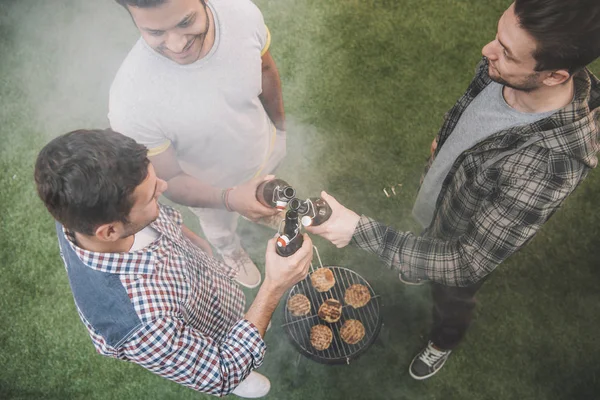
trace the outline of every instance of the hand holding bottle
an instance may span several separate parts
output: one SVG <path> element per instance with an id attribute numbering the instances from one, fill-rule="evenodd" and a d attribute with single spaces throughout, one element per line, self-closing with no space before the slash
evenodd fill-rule
<path id="1" fill-rule="evenodd" d="M 343 206 L 333 197 L 322 191 L 321 198 L 327 202 L 332 211 L 331 216 L 327 221 L 320 225 L 305 227 L 308 232 L 319 235 L 331 242 L 339 248 L 345 247 L 351 240 L 360 219 L 359 215 Z"/>

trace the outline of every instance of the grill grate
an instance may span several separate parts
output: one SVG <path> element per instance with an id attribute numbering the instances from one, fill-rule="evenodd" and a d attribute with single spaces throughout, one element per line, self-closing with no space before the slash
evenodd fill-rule
<path id="1" fill-rule="evenodd" d="M 291 340 L 302 354 L 313 360 L 327 364 L 348 363 L 364 352 L 375 340 L 381 327 L 380 298 L 375 293 L 367 281 L 354 271 L 342 267 L 330 266 L 329 268 L 335 277 L 336 283 L 328 292 L 317 292 L 312 285 L 309 276 L 291 289 L 286 300 L 284 328 Z M 344 303 L 345 290 L 354 284 L 362 284 L 368 288 L 372 298 L 366 306 L 356 309 Z M 317 350 L 310 344 L 310 331 L 313 326 L 318 324 L 324 324 L 332 330 L 333 338 L 331 345 L 326 350 Z M 328 323 L 320 319 L 317 314 L 320 305 L 328 298 L 335 298 L 343 304 L 341 319 L 334 323 Z M 365 328 L 365 335 L 357 344 L 348 344 L 341 339 L 340 330 L 345 321 L 351 319 L 359 320 Z M 311 301 L 311 309 L 309 315 L 295 318 L 287 309 L 287 300 L 297 294 L 303 294 Z"/>

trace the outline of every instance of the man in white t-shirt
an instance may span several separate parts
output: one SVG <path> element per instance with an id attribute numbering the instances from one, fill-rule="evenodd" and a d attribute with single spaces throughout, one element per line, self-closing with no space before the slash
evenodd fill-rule
<path id="1" fill-rule="evenodd" d="M 259 9 L 249 0 L 116 0 L 129 12 L 141 35 L 121 66 L 111 87 L 108 116 L 112 127 L 149 148 L 149 155 L 158 176 L 168 182 L 167 197 L 177 203 L 188 206 L 198 216 L 205 235 L 227 264 L 239 271 L 236 280 L 246 287 L 257 287 L 261 280 L 260 273 L 241 245 L 236 230 L 239 213 L 252 220 L 273 216 L 277 211 L 261 205 L 255 198 L 256 187 L 262 180 L 261 176 L 272 172 L 285 156 L 285 120 L 279 74 L 269 51 L 270 35 Z"/>

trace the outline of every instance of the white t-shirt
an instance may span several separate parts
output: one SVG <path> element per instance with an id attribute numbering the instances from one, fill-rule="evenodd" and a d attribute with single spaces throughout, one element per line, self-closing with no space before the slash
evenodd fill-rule
<path id="1" fill-rule="evenodd" d="M 140 37 L 122 64 L 111 86 L 108 117 L 112 128 L 147 146 L 151 156 L 167 149 L 170 143 L 176 151 L 179 162 L 185 172 L 212 185 L 224 187 L 238 184 L 252 177 L 261 167 L 268 155 L 273 142 L 275 130 L 259 98 L 262 88 L 262 55 L 269 49 L 270 35 L 258 8 L 250 0 L 210 0 L 207 4 L 214 16 L 215 40 L 211 50 L 205 57 L 189 65 L 180 65 L 156 52 Z"/>
<path id="2" fill-rule="evenodd" d="M 149 226 L 148 226 L 143 229 L 135 234 L 134 238 L 134 242 L 129 252 L 134 252 L 142 249 L 146 247 L 156 240 L 159 236 L 159 232 Z"/>

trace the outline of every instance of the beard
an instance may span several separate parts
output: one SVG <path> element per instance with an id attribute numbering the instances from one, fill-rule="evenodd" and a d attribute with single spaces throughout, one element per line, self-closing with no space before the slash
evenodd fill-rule
<path id="1" fill-rule="evenodd" d="M 136 234 L 154 222 L 158 217 L 158 214 L 156 217 L 143 223 L 137 223 L 127 222 L 124 226 L 124 230 L 121 236 L 121 239 L 123 239 Z"/>
<path id="2" fill-rule="evenodd" d="M 539 81 L 540 72 L 535 72 L 525 77 L 519 81 L 508 81 L 502 78 L 496 69 L 490 66 L 489 65 L 488 74 L 491 80 L 495 82 L 503 85 L 513 89 L 525 92 L 530 92 L 538 89 L 541 85 Z M 495 73 L 491 73 L 492 69 L 493 69 Z"/>

